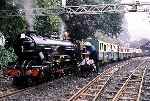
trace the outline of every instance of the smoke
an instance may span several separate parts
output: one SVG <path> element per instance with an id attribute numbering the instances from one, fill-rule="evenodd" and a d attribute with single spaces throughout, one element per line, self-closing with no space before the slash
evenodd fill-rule
<path id="1" fill-rule="evenodd" d="M 122 22 L 122 31 L 119 35 L 118 38 L 122 40 L 122 41 L 129 42 L 130 38 L 128 29 L 128 25 L 127 20 L 124 16 L 122 19 L 123 24 Z"/>
<path id="2" fill-rule="evenodd" d="M 28 23 L 29 30 L 31 30 L 32 32 L 33 28 L 33 15 L 32 17 L 33 11 L 30 9 L 33 9 L 34 4 L 33 6 L 33 0 L 22 0 L 20 1 L 22 5 L 25 10 L 25 12 L 26 16 L 25 16 Z"/>
<path id="3" fill-rule="evenodd" d="M 66 26 L 64 21 L 62 20 L 61 19 L 60 30 L 60 39 L 63 39 L 63 35 L 65 30 L 66 30 Z"/>

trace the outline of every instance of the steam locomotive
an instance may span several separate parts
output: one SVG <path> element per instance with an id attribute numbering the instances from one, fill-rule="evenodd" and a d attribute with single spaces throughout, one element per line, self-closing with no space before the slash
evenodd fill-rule
<path id="1" fill-rule="evenodd" d="M 80 50 L 78 46 L 70 41 L 66 40 L 52 40 L 46 37 L 43 37 L 35 35 L 33 32 L 30 32 L 30 34 L 22 34 L 19 36 L 14 44 L 14 50 L 17 56 L 18 57 L 16 62 L 14 63 L 9 64 L 9 65 L 6 71 L 6 74 L 10 77 L 14 79 L 14 81 L 20 81 L 20 78 L 24 78 L 22 79 L 29 81 L 27 82 L 32 82 L 41 79 L 49 79 L 55 76 L 59 76 L 70 73 L 71 72 L 77 72 L 78 70 L 77 65 L 78 65 L 81 58 L 79 52 L 80 54 Z"/>
<path id="2" fill-rule="evenodd" d="M 70 72 L 77 73 L 81 70 L 80 69 L 79 65 L 83 59 L 83 54 L 81 54 L 87 50 L 91 52 L 94 50 L 96 54 L 90 54 L 93 59 L 101 64 L 103 63 L 107 63 L 111 61 L 114 61 L 121 60 L 138 56 L 142 56 L 142 52 L 141 49 L 137 49 L 122 47 L 118 45 L 111 43 L 105 42 L 98 40 L 94 39 L 88 39 L 84 42 L 81 42 L 80 44 L 67 40 L 53 40 L 46 37 L 37 36 L 32 32 L 28 33 L 30 34 L 22 34 L 19 36 L 14 44 L 14 49 L 17 56 L 18 57 L 16 62 L 14 63 L 9 64 L 9 65 L 6 70 L 6 75 L 10 77 L 15 81 L 20 81 L 20 78 L 30 83 L 27 84 L 29 84 L 33 82 L 33 81 L 42 80 L 48 80 L 54 77 L 57 77 L 65 74 L 69 74 Z"/>

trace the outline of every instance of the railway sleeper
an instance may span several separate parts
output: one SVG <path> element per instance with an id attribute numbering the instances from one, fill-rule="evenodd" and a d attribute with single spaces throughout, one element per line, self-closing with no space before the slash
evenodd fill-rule
<path id="1" fill-rule="evenodd" d="M 99 92 L 97 90 L 97 92 L 89 90 L 88 90 L 84 93 L 89 94 L 90 94 L 94 95 Z"/>
<path id="2" fill-rule="evenodd" d="M 75 101 L 88 101 L 92 101 L 93 97 L 94 96 L 90 96 L 82 95 L 78 97 Z M 88 99 L 89 100 L 87 100 L 87 99 Z"/>
<path id="3" fill-rule="evenodd" d="M 128 91 L 132 91 L 139 90 L 140 86 L 141 85 L 135 86 L 137 85 L 133 86 L 128 86 L 125 88 L 127 92 Z"/>
<path id="4" fill-rule="evenodd" d="M 119 97 L 119 101 L 123 100 L 124 101 L 136 101 L 135 98 L 125 97 Z"/>
<path id="5" fill-rule="evenodd" d="M 150 87 L 145 86 L 144 89 L 145 90 L 150 91 Z"/>
<path id="6" fill-rule="evenodd" d="M 150 93 L 145 93 L 144 92 L 143 97 L 149 97 L 150 100 Z"/>
<path id="7" fill-rule="evenodd" d="M 109 75 L 103 75 L 102 78 L 106 78 L 110 77 L 111 74 L 107 74 Z"/>
<path id="8" fill-rule="evenodd" d="M 103 78 L 104 79 L 99 78 L 96 82 L 105 82 L 107 80 Z"/>
<path id="9" fill-rule="evenodd" d="M 92 86 L 88 88 L 93 89 L 101 89 L 103 85 L 99 86 L 95 85 L 92 85 Z"/>
<path id="10" fill-rule="evenodd" d="M 125 77 L 121 78 L 121 81 L 124 81 L 128 79 L 128 77 Z"/>
<path id="11" fill-rule="evenodd" d="M 116 85 L 121 86 L 125 83 L 119 83 Z"/>
<path id="12" fill-rule="evenodd" d="M 131 92 L 127 91 L 129 92 L 122 92 L 123 97 L 124 96 L 129 95 L 138 95 L 138 93 Z"/>
<path id="13" fill-rule="evenodd" d="M 150 81 L 150 78 L 146 78 L 146 76 L 144 80 L 145 82 Z"/>
<path id="14" fill-rule="evenodd" d="M 146 81 L 145 83 L 144 81 L 144 86 L 150 86 L 150 81 Z"/>
<path id="15" fill-rule="evenodd" d="M 106 83 L 104 82 L 94 82 L 93 86 L 94 85 L 102 85 L 102 86 Z"/>
<path id="16" fill-rule="evenodd" d="M 148 73 L 144 76 L 149 77 L 150 75 L 150 73 Z"/>
<path id="17" fill-rule="evenodd" d="M 136 87 L 140 85 L 142 80 L 140 81 L 141 80 L 137 81 L 139 80 L 135 81 L 137 80 L 133 81 L 129 81 L 127 85 L 128 86 L 135 86 Z"/>
<path id="18" fill-rule="evenodd" d="M 116 94 L 117 92 L 117 90 L 107 90 L 106 92 L 109 94 Z"/>
<path id="19" fill-rule="evenodd" d="M 102 87 L 104 86 L 102 85 L 97 85 L 97 87 L 101 88 Z"/>
<path id="20" fill-rule="evenodd" d="M 142 98 L 141 101 L 149 101 L 149 98 Z"/>
<path id="21" fill-rule="evenodd" d="M 126 88 L 130 88 L 129 89 L 133 87 L 134 88 L 139 88 L 140 87 L 140 83 L 134 82 L 132 83 L 130 83 L 126 85 Z"/>
<path id="22" fill-rule="evenodd" d="M 125 97 L 130 98 L 127 100 L 130 101 L 129 99 L 135 99 L 135 101 L 136 101 L 136 100 L 138 96 L 139 95 L 128 95 L 128 94 L 125 96 L 121 96 L 118 98 Z"/>
<path id="23" fill-rule="evenodd" d="M 115 97 L 112 95 L 102 95 L 101 98 L 108 99 L 106 100 L 112 99 Z"/>
<path id="24" fill-rule="evenodd" d="M 95 89 L 91 88 L 88 90 L 93 91 L 99 91 L 99 89 Z"/>
<path id="25" fill-rule="evenodd" d="M 81 97 L 82 96 L 88 96 L 95 97 L 95 95 L 94 94 L 82 93 Z"/>

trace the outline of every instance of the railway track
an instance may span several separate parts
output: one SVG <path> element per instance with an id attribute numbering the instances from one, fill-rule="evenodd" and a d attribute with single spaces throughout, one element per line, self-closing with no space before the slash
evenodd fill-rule
<path id="1" fill-rule="evenodd" d="M 16 95 L 16 94 L 27 91 L 33 90 L 37 88 L 41 88 L 39 87 L 46 85 L 47 83 L 48 82 L 34 86 L 27 87 L 23 87 L 19 88 L 15 86 L 14 86 L 10 83 L 11 84 L 6 84 L 9 82 L 3 82 L 5 83 L 0 86 L 1 87 L 0 90 L 0 101 L 1 101 L 2 98 L 2 101 L 5 101 L 5 98 Z"/>
<path id="2" fill-rule="evenodd" d="M 108 69 L 99 75 L 85 86 L 81 89 L 68 100 L 69 101 L 83 101 L 81 100 L 86 101 L 93 101 L 91 100 L 95 101 L 98 97 L 102 90 L 104 89 L 108 82 L 115 72 L 116 72 L 125 65 L 129 63 L 122 63 L 121 65 L 117 65 L 113 67 Z"/>
<path id="3" fill-rule="evenodd" d="M 6 97 L 12 96 L 18 93 L 24 92 L 24 91 L 32 90 L 38 87 L 38 86 L 40 86 L 40 85 L 38 85 L 34 87 L 26 87 L 26 88 L 20 88 L 19 90 L 18 88 L 14 87 L 11 85 L 11 86 L 3 87 L 3 89 L 0 91 L 0 99 L 5 99 Z M 0 101 L 1 101 L 1 100 Z M 3 100 L 2 100 L 3 101 Z"/>
<path id="4" fill-rule="evenodd" d="M 113 99 L 112 101 L 140 101 L 141 92 L 144 79 L 144 76 L 146 72 L 146 67 L 144 66 L 147 66 L 147 62 L 146 64 L 143 64 L 137 67 L 128 78 L 121 88 L 117 93 Z"/>
<path id="5" fill-rule="evenodd" d="M 94 79 L 81 89 L 68 100 L 69 101 L 95 101 L 99 99 L 99 96 L 101 96 L 102 91 L 107 88 L 105 87 L 110 84 L 109 83 L 109 82 L 111 78 L 115 75 L 115 71 L 116 72 L 120 69 L 118 68 L 111 68 L 107 70 L 100 75 L 98 76 Z M 117 85 L 122 87 L 118 87 L 120 90 L 118 92 L 114 91 L 110 91 L 108 92 L 115 93 L 115 95 L 110 98 L 108 96 L 108 99 L 102 99 L 99 101 L 103 100 L 104 101 L 110 101 L 108 100 L 113 101 L 111 100 L 116 101 L 121 98 L 120 97 L 124 98 L 126 97 L 122 97 L 125 96 L 124 91 L 125 93 L 125 91 L 128 86 L 131 86 L 135 84 L 136 86 L 136 84 L 139 85 L 135 87 L 140 88 L 139 92 L 141 92 L 141 88 L 143 83 L 143 79 L 145 72 L 146 68 L 142 66 L 144 65 L 145 67 L 145 61 L 141 62 L 143 63 L 139 63 L 139 65 L 135 70 L 130 73 L 130 75 L 126 75 L 124 78 L 123 76 L 124 82 L 123 81 L 121 85 Z M 131 97 L 130 96 L 130 93 L 132 96 L 132 92 L 127 92 L 127 94 L 126 95 L 129 96 L 123 101 L 137 101 L 135 100 L 126 99 Z M 137 99 L 139 99 L 140 93 L 136 93 L 137 95 Z M 121 65 L 120 68 L 121 70 Z M 134 82 L 136 81 L 137 83 Z M 120 76 L 119 74 L 118 76 Z M 132 87 L 128 87 L 130 88 Z M 136 78 L 133 78 L 134 77 Z M 136 80 L 133 80 L 134 79 Z"/>
<path id="6" fill-rule="evenodd" d="M 141 95 L 139 99 L 141 101 L 149 101 L 150 99 L 150 67 L 149 65 L 146 69 L 145 76 L 144 74 L 143 84 L 141 88 L 142 88 L 140 95 L 141 93 Z"/>
<path id="7" fill-rule="evenodd" d="M 135 71 L 135 68 L 142 64 L 140 60 L 140 62 L 138 61 L 132 61 L 132 62 L 125 66 L 116 73 L 112 78 L 109 83 L 101 93 L 99 98 L 97 99 L 102 100 L 106 99 L 104 100 L 108 101 L 112 101 L 112 100 L 117 93 L 121 88 L 128 78 L 130 74 L 131 74 L 134 69 Z"/>

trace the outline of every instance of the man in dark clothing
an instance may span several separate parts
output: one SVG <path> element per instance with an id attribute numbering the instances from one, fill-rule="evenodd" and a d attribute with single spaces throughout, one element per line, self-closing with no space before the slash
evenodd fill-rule
<path id="1" fill-rule="evenodd" d="M 87 49 L 88 50 L 90 51 L 90 57 L 93 59 L 96 66 L 96 71 L 99 75 L 100 70 L 98 62 L 98 53 L 95 47 L 96 46 L 91 45 L 93 46 L 88 46 Z"/>

